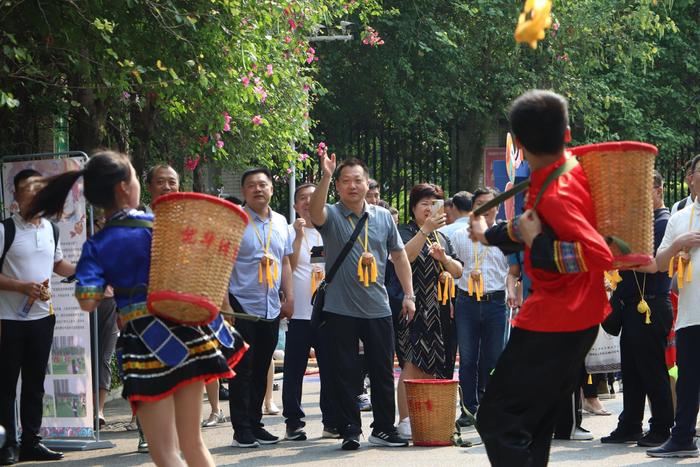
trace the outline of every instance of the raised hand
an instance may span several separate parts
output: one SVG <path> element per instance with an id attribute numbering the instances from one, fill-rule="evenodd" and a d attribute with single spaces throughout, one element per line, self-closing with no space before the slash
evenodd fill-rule
<path id="1" fill-rule="evenodd" d="M 323 172 L 323 176 L 332 177 L 336 167 L 336 157 L 334 153 L 332 153 L 329 159 L 327 152 L 327 148 L 323 148 L 323 149 L 320 155 L 320 159 L 321 165 Z"/>
<path id="2" fill-rule="evenodd" d="M 427 218 L 422 227 L 423 230 L 427 233 L 431 233 L 436 230 L 442 227 L 446 224 L 446 216 L 443 212 L 442 214 L 436 214 L 435 216 L 431 216 Z"/>
<path id="3" fill-rule="evenodd" d="M 304 234 L 303 228 L 306 226 L 306 222 L 303 218 L 299 217 L 293 222 L 293 227 L 298 237 L 303 236 Z"/>

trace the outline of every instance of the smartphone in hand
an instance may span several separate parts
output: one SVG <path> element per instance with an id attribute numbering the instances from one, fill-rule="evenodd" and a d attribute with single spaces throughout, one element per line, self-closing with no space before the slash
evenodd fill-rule
<path id="1" fill-rule="evenodd" d="M 433 217 L 444 214 L 444 200 L 440 199 L 435 199 L 432 201 L 431 216 Z"/>

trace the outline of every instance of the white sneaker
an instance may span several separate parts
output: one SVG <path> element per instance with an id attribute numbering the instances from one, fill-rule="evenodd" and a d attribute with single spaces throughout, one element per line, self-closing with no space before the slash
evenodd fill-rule
<path id="1" fill-rule="evenodd" d="M 583 441 L 592 440 L 594 439 L 594 437 L 589 431 L 579 427 L 575 428 L 574 433 L 571 435 L 570 440 L 579 440 Z"/>
<path id="2" fill-rule="evenodd" d="M 407 417 L 400 421 L 400 422 L 397 426 L 397 430 L 400 436 L 407 439 L 412 439 L 412 434 L 410 422 L 410 419 Z"/>

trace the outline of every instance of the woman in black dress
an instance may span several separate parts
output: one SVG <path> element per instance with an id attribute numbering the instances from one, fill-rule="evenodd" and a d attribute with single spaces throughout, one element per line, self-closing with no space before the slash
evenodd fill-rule
<path id="1" fill-rule="evenodd" d="M 450 314 L 451 292 L 454 279 L 462 276 L 462 264 L 456 259 L 449 238 L 436 230 L 445 225 L 446 216 L 443 211 L 434 209 L 434 201 L 443 199 L 443 190 L 438 186 L 422 182 L 412 188 L 409 199 L 409 208 L 412 221 L 399 227 L 399 232 L 405 244 L 405 249 L 412 267 L 414 292 L 416 296 L 416 314 L 411 322 L 399 319 L 396 323 L 397 355 L 402 368 L 397 391 L 400 422 L 398 428 L 401 435 L 410 436 L 410 424 L 405 389 L 403 381 L 407 379 L 451 379 L 454 365 L 454 347 L 451 342 L 453 325 Z"/>

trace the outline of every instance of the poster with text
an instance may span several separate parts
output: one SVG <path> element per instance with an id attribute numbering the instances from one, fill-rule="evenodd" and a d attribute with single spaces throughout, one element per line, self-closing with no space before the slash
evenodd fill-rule
<path id="1" fill-rule="evenodd" d="M 44 385 L 43 416 L 41 435 L 48 438 L 67 437 L 93 437 L 93 403 L 90 328 L 89 314 L 80 309 L 74 295 L 74 284 L 61 283 L 61 277 L 53 275 L 51 282 L 51 299 L 56 316 L 53 342 Z M 76 264 L 86 238 L 86 206 L 81 178 L 69 192 L 62 216 L 58 221 L 61 248 L 65 260 Z M 87 160 L 84 156 L 33 160 L 27 159 L 2 163 L 3 199 L 5 217 L 17 212 L 18 208 L 15 201 L 13 179 L 18 172 L 25 169 L 34 169 L 44 176 L 52 176 L 71 170 L 79 170 Z"/>

